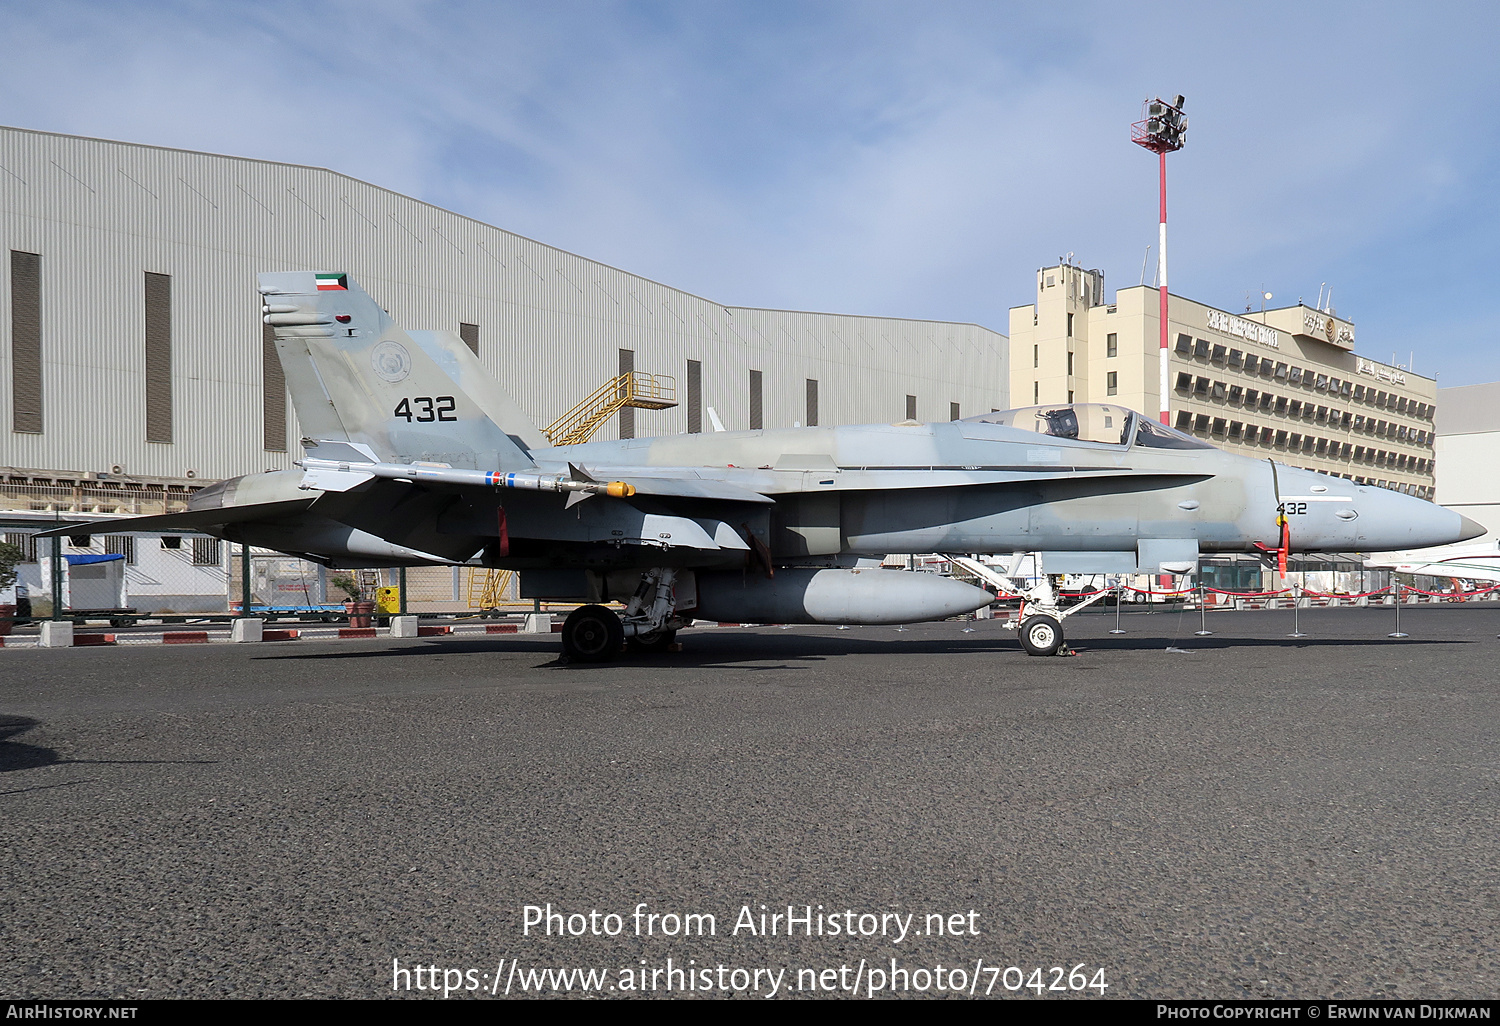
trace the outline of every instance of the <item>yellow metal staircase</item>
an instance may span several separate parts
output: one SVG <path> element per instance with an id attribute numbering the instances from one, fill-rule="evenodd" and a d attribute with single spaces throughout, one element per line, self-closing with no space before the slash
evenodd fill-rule
<path id="1" fill-rule="evenodd" d="M 620 375 L 606 382 L 542 431 L 553 445 L 571 445 L 587 442 L 608 419 L 624 408 L 659 410 L 675 407 L 675 379 L 668 375 L 656 375 L 632 371 Z"/>
<path id="2" fill-rule="evenodd" d="M 506 596 L 514 575 L 514 571 L 487 569 L 474 567 L 469 570 L 468 589 L 468 605 L 469 609 L 489 610 L 498 608 L 507 601 Z"/>

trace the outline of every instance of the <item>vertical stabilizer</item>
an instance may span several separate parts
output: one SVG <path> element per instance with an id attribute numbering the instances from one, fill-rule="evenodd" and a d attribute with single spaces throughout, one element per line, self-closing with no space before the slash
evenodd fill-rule
<path id="1" fill-rule="evenodd" d="M 526 451 L 529 426 L 510 400 L 496 401 L 499 392 L 467 350 L 459 356 L 439 333 L 421 333 L 420 341 L 403 330 L 345 273 L 280 272 L 259 274 L 265 322 L 273 326 L 277 349 L 300 423 L 308 437 L 366 445 L 382 462 L 435 462 L 463 468 L 510 471 L 531 469 L 534 465 Z M 508 430 L 496 418 L 513 421 Z"/>

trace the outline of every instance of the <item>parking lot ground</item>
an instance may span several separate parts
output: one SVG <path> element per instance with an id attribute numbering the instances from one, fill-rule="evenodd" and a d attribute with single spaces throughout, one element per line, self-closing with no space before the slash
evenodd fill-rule
<path id="1" fill-rule="evenodd" d="M 1406 640 L 1389 639 L 1394 609 L 1301 610 L 1302 639 L 1289 639 L 1293 610 L 1208 614 L 1211 637 L 1196 637 L 1197 613 L 1126 611 L 1117 637 L 1112 609 L 1067 620 L 1074 658 L 1029 659 L 993 620 L 875 628 L 690 628 L 682 652 L 593 665 L 563 664 L 556 636 L 0 651 L 0 950 L 0 992 L 8 997 L 431 996 L 402 986 L 401 966 L 472 969 L 479 984 L 452 996 L 488 996 L 492 977 L 547 967 L 634 971 L 674 966 L 786 969 L 777 997 L 809 995 L 807 970 L 871 968 L 979 967 L 983 994 L 991 968 L 1104 970 L 1107 997 L 1495 997 L 1500 990 L 1500 609 L 1420 606 L 1401 610 Z M 733 930 L 742 915 L 785 910 L 851 917 L 855 936 Z M 523 933 L 526 905 L 622 916 L 619 935 Z M 637 935 L 631 913 L 714 916 L 712 935 Z M 908 935 L 860 932 L 863 914 L 914 916 Z"/>

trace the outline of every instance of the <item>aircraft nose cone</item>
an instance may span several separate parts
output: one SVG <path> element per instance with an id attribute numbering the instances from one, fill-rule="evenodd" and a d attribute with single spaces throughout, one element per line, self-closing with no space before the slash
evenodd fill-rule
<path id="1" fill-rule="evenodd" d="M 1485 531 L 1482 526 L 1452 510 L 1428 501 L 1396 492 L 1365 486 L 1360 497 L 1359 523 L 1362 544 L 1367 551 L 1392 551 L 1453 544 L 1466 539 L 1477 537 Z"/>
<path id="2" fill-rule="evenodd" d="M 1488 531 L 1484 526 L 1469 518 L 1461 516 L 1461 526 L 1462 534 L 1458 541 L 1465 541 L 1482 536 Z"/>

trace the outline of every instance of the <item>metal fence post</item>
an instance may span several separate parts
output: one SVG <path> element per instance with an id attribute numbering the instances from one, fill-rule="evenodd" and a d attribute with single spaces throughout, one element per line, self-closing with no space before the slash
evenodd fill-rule
<path id="1" fill-rule="evenodd" d="M 50 619 L 54 621 L 60 621 L 64 619 L 62 589 L 63 585 L 62 556 L 62 536 L 55 535 L 50 538 L 51 548 L 51 556 L 50 565 L 53 603 Z"/>
<path id="2" fill-rule="evenodd" d="M 245 542 L 241 543 L 241 580 L 242 590 L 241 617 L 249 617 L 252 604 L 251 589 L 251 563 L 250 546 Z"/>

